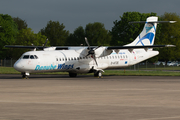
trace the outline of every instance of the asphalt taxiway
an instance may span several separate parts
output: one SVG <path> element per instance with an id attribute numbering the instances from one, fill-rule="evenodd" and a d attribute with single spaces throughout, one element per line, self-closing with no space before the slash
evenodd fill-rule
<path id="1" fill-rule="evenodd" d="M 0 120 L 180 120 L 180 76 L 175 77 L 149 76 L 105 76 L 101 79 L 95 78 L 91 76 L 87 75 L 81 75 L 75 78 L 69 78 L 68 75 L 31 75 L 29 79 L 21 79 L 21 75 L 6 75 L 0 74 Z"/>

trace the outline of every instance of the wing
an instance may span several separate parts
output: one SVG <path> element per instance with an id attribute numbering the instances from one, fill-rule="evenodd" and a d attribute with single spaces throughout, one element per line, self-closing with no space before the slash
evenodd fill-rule
<path id="1" fill-rule="evenodd" d="M 6 45 L 3 47 L 10 48 L 19 48 L 32 49 L 41 49 L 42 50 L 47 48 L 51 48 L 51 47 L 37 46 L 28 46 L 14 45 Z M 63 50 L 64 48 L 64 50 L 68 49 L 68 46 L 54 46 L 55 48 L 55 50 Z M 52 45 L 52 47 L 53 47 L 53 46 Z"/>
<path id="2" fill-rule="evenodd" d="M 157 48 L 161 47 L 159 48 L 166 47 L 175 47 L 175 45 L 152 45 L 150 46 L 114 46 L 106 47 L 107 50 L 116 49 L 132 49 L 147 48 Z M 43 51 L 43 48 L 49 48 L 51 47 L 36 46 L 28 46 L 14 45 L 6 45 L 3 47 L 12 48 L 20 48 L 33 49 L 37 48 L 38 49 L 42 49 Z M 66 50 L 70 48 L 77 48 L 77 46 L 51 46 L 56 48 L 54 49 L 57 50 Z M 92 46 L 91 49 L 98 47 L 96 46 Z M 78 48 L 80 48 L 79 46 Z"/>
<path id="3" fill-rule="evenodd" d="M 113 49 L 134 49 L 145 48 L 143 49 L 150 48 L 156 48 L 169 47 L 175 47 L 175 45 L 150 45 L 148 46 L 117 46 L 107 47 L 108 50 Z"/>

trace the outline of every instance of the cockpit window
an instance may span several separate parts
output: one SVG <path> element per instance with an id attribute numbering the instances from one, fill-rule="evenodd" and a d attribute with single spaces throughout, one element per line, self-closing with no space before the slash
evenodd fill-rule
<path id="1" fill-rule="evenodd" d="M 25 55 L 24 54 L 23 59 L 29 59 L 29 55 Z"/>
<path id="2" fill-rule="evenodd" d="M 25 55 L 21 57 L 23 58 L 21 59 L 38 59 L 37 55 Z"/>
<path id="3" fill-rule="evenodd" d="M 32 55 L 30 55 L 30 59 L 34 59 L 34 56 Z"/>
<path id="4" fill-rule="evenodd" d="M 39 58 L 35 55 L 33 56 L 37 59 Z"/>

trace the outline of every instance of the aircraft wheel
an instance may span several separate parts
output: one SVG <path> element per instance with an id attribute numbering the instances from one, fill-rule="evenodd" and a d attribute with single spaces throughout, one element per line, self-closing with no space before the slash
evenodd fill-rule
<path id="1" fill-rule="evenodd" d="M 22 75 L 22 79 L 28 79 L 28 77 L 25 73 L 21 73 Z"/>
<path id="2" fill-rule="evenodd" d="M 102 72 L 100 71 L 98 71 L 94 73 L 94 77 L 102 78 Z"/>
<path id="3" fill-rule="evenodd" d="M 22 79 L 28 79 L 28 76 L 26 75 L 22 75 Z"/>
<path id="4" fill-rule="evenodd" d="M 77 73 L 70 73 L 69 71 L 69 77 L 77 77 Z"/>

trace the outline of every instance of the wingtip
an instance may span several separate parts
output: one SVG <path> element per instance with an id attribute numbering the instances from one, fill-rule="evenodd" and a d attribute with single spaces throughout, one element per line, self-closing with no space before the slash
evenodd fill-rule
<path id="1" fill-rule="evenodd" d="M 178 21 L 169 21 L 169 23 L 176 23 Z"/>
<path id="2" fill-rule="evenodd" d="M 177 47 L 174 45 L 166 45 L 166 47 Z"/>

